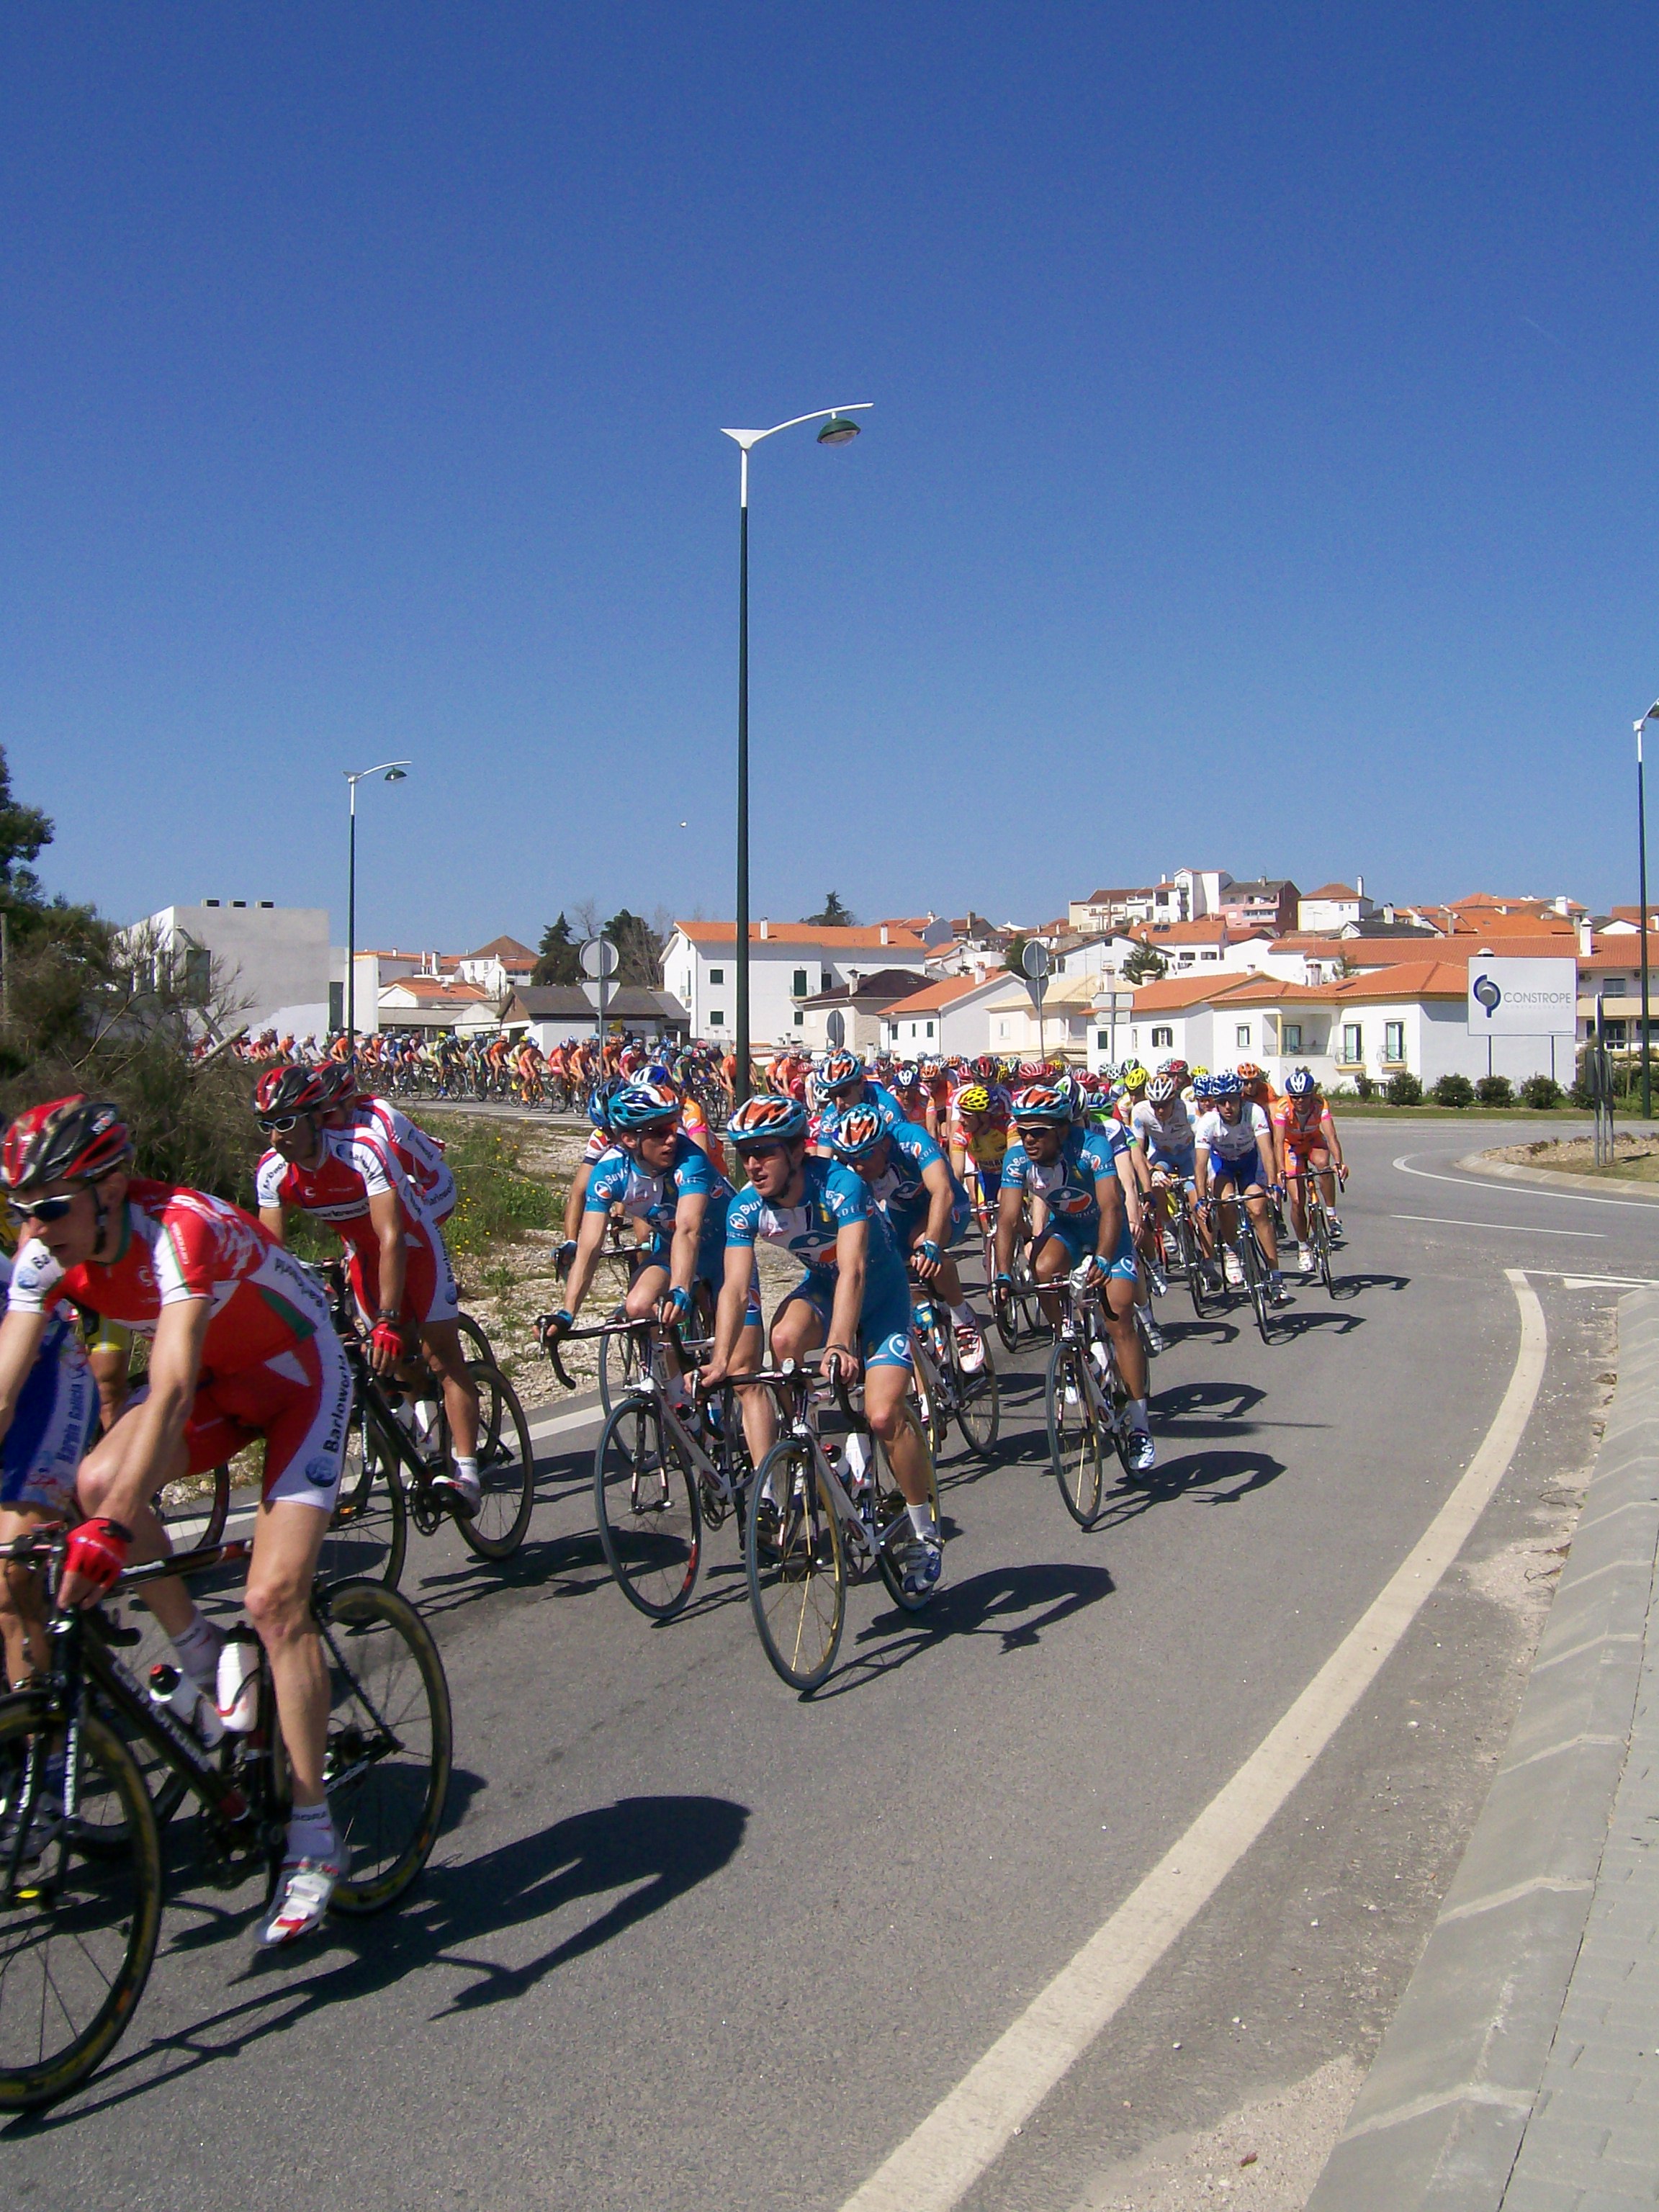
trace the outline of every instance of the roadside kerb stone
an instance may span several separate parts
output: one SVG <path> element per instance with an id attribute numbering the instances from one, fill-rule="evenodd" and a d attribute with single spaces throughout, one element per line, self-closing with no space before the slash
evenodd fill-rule
<path id="1" fill-rule="evenodd" d="M 1583 1507 L 1508 1746 L 1438 1919 L 1337 2146 L 1309 2203 L 1308 2212 L 1404 2212 L 1417 2206 L 1498 2212 L 1545 2078 L 1607 1845 L 1609 1817 L 1631 1743 L 1659 1543 L 1659 1292 L 1643 1290 L 1620 1299 L 1619 1382 Z"/>
<path id="2" fill-rule="evenodd" d="M 1601 1194 L 1632 1195 L 1659 1202 L 1659 1184 L 1632 1179 L 1588 1176 L 1496 1159 L 1489 1154 L 1477 1152 L 1462 1157 L 1454 1163 L 1458 1170 L 1569 1191 L 1580 1197 Z"/>

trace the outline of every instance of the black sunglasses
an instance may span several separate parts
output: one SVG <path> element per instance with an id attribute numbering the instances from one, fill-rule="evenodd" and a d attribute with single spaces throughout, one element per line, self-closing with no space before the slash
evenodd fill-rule
<path id="1" fill-rule="evenodd" d="M 746 1161 L 782 1154 L 787 1148 L 782 1141 L 772 1140 L 750 1144 L 737 1144 L 734 1147 L 740 1160 Z"/>
<path id="2" fill-rule="evenodd" d="M 74 1193 L 27 1201 L 9 1201 L 8 1211 L 13 1223 L 19 1224 L 32 1220 L 48 1224 L 65 1218 L 74 1203 Z"/>

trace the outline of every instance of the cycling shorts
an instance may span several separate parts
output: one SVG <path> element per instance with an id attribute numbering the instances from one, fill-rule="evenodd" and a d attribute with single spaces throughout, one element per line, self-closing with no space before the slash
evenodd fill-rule
<path id="1" fill-rule="evenodd" d="M 1249 1152 L 1237 1159 L 1230 1160 L 1210 1155 L 1209 1178 L 1212 1191 L 1218 1191 L 1224 1184 L 1242 1191 L 1254 1185 L 1266 1189 L 1267 1179 L 1264 1174 L 1258 1148 L 1253 1146 Z"/>
<path id="2" fill-rule="evenodd" d="M 968 1155 L 967 1171 L 978 1178 L 982 1196 L 987 1203 L 994 1203 L 1000 1194 L 1002 1173 L 1001 1157 L 991 1161 L 982 1161 Z"/>
<path id="3" fill-rule="evenodd" d="M 878 1285 L 873 1297 L 868 1281 L 859 1323 L 860 1355 L 866 1368 L 889 1365 L 911 1368 L 911 1307 L 908 1285 L 902 1279 L 890 1285 Z M 785 1306 L 797 1299 L 803 1300 L 820 1319 L 827 1338 L 833 1311 L 836 1277 L 824 1269 L 810 1270 L 781 1304 Z"/>
<path id="4" fill-rule="evenodd" d="M 888 1220 L 902 1253 L 908 1255 L 926 1231 L 931 1204 L 925 1192 L 904 1206 L 889 1200 L 886 1208 Z M 954 1203 L 945 1243 L 946 1249 L 965 1236 L 971 1217 L 971 1208 L 964 1199 Z"/>
<path id="5" fill-rule="evenodd" d="M 404 1235 L 405 1280 L 399 1319 L 405 1328 L 422 1328 L 430 1324 L 453 1322 L 459 1312 L 459 1293 L 445 1243 L 436 1233 Z M 352 1290 L 365 1321 L 372 1323 L 380 1311 L 378 1246 L 371 1243 L 363 1247 L 351 1247 L 349 1266 Z"/>
<path id="6" fill-rule="evenodd" d="M 1149 1165 L 1155 1171 L 1161 1169 L 1187 1182 L 1194 1182 L 1196 1171 L 1195 1145 L 1182 1148 L 1153 1148 L 1149 1156 Z"/>
<path id="7" fill-rule="evenodd" d="M 254 1368 L 201 1380 L 185 1431 L 189 1474 L 200 1475 L 221 1465 L 262 1437 L 266 1441 L 261 1496 L 265 1505 L 293 1500 L 331 1512 L 336 1502 L 350 1421 L 354 1384 L 343 1348 L 331 1329 L 278 1352 Z"/>
<path id="8" fill-rule="evenodd" d="M 1281 1138 L 1285 1157 L 1287 1173 L 1302 1174 L 1308 1171 L 1311 1155 L 1316 1152 L 1324 1154 L 1328 1167 L 1331 1158 L 1329 1141 L 1322 1135 L 1299 1140 L 1285 1133 Z"/>
<path id="9" fill-rule="evenodd" d="M 21 1391 L 0 1454 L 0 1506 L 27 1508 L 58 1517 L 67 1517 L 74 1508 L 76 1477 L 100 1403 L 88 1364 L 68 1321 L 53 1319 Z"/>
<path id="10" fill-rule="evenodd" d="M 1036 1240 L 1033 1256 L 1052 1237 L 1066 1250 L 1073 1268 L 1097 1252 L 1097 1227 L 1085 1225 L 1052 1216 Z M 1103 1262 L 1109 1279 L 1135 1280 L 1138 1274 L 1136 1257 L 1126 1218 L 1121 1228 L 1115 1249 Z"/>

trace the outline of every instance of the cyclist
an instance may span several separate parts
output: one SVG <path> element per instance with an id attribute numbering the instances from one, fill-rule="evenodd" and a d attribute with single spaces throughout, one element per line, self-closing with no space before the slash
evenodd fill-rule
<path id="1" fill-rule="evenodd" d="M 1263 1108 L 1247 1102 L 1238 1074 L 1225 1071 L 1207 1079 L 1208 1102 L 1196 1125 L 1196 1188 L 1200 1206 L 1223 1207 L 1223 1242 L 1227 1238 L 1226 1218 L 1234 1195 L 1243 1198 L 1267 1264 L 1269 1302 L 1277 1306 L 1288 1303 L 1289 1294 L 1283 1283 L 1268 1194 L 1278 1188 L 1277 1161 L 1272 1123 Z M 1243 1280 L 1238 1261 L 1229 1243 L 1224 1255 L 1225 1281 L 1236 1286 Z"/>
<path id="2" fill-rule="evenodd" d="M 806 1271 L 773 1317 L 770 1349 L 779 1362 L 824 1347 L 827 1367 L 853 1386 L 863 1376 L 865 1412 L 907 1503 L 914 1540 L 902 1565 L 908 1593 L 922 1597 L 938 1589 L 942 1572 L 942 1538 L 931 1504 L 928 1448 L 907 1400 L 912 1374 L 910 1291 L 898 1248 L 866 1183 L 846 1165 L 806 1153 L 807 1115 L 800 1101 L 760 1095 L 737 1109 L 726 1132 L 750 1182 L 727 1209 L 726 1279 L 720 1299 L 714 1357 L 704 1371 L 704 1386 L 714 1387 L 728 1376 L 746 1315 L 757 1237 L 793 1251 Z M 775 1421 L 768 1401 L 762 1421 L 769 1442 Z"/>
<path id="3" fill-rule="evenodd" d="M 458 1328 L 459 1296 L 442 1234 L 430 1221 L 392 1152 L 367 1127 L 331 1131 L 323 1125 L 327 1080 L 310 1069 L 295 1067 L 269 1071 L 256 1088 L 255 1113 L 270 1146 L 256 1167 L 255 1186 L 260 1223 L 277 1244 L 284 1243 L 286 1209 L 296 1209 L 329 1223 L 347 1249 L 350 1280 L 359 1310 L 371 1328 L 371 1359 L 378 1371 L 392 1373 L 404 1363 L 412 1340 L 417 1340 L 441 1386 L 453 1443 L 453 1466 L 434 1475 L 433 1485 L 461 1513 L 475 1513 L 482 1498 L 477 1464 L 478 1400 Z"/>
<path id="4" fill-rule="evenodd" d="M 1012 1103 L 1006 1090 L 979 1077 L 959 1087 L 954 1095 L 949 1127 L 950 1155 L 953 1172 L 964 1180 L 970 1169 L 978 1183 L 982 1204 L 994 1206 L 1000 1180 L 1002 1162 L 1011 1141 Z"/>
<path id="5" fill-rule="evenodd" d="M 1206 1258 L 1212 1257 L 1213 1247 L 1207 1224 L 1195 1206 L 1196 1137 L 1175 1072 L 1171 1068 L 1153 1075 L 1147 1083 L 1146 1097 L 1133 1112 L 1131 1127 L 1143 1149 L 1155 1202 L 1168 1206 L 1178 1203 L 1192 1212 L 1200 1246 Z"/>
<path id="6" fill-rule="evenodd" d="M 966 1231 L 970 1212 L 967 1195 L 932 1136 L 913 1123 L 888 1126 L 877 1106 L 860 1104 L 841 1114 L 831 1144 L 835 1158 L 860 1175 L 884 1214 L 900 1250 L 921 1283 L 936 1285 L 951 1314 L 963 1372 L 977 1373 L 985 1364 L 984 1339 L 977 1321 L 964 1297 L 959 1272 L 947 1249 Z"/>
<path id="7" fill-rule="evenodd" d="M 1310 1173 L 1320 1176 L 1333 1244 L 1343 1242 L 1343 1228 L 1334 1211 L 1337 1176 L 1346 1172 L 1341 1147 L 1328 1103 L 1311 1071 L 1304 1066 L 1294 1070 L 1286 1080 L 1285 1099 L 1273 1110 L 1273 1123 L 1279 1147 L 1289 1201 L 1292 1232 L 1298 1241 L 1300 1273 L 1311 1273 L 1316 1261 L 1308 1241 L 1304 1195 Z"/>
<path id="8" fill-rule="evenodd" d="M 351 1375 L 321 1292 L 296 1261 L 241 1210 L 202 1192 L 130 1175 L 131 1137 L 117 1108 L 76 1093 L 20 1114 L 0 1146 L 0 1170 L 27 1237 L 14 1265 L 0 1335 L 0 1407 L 11 1422 L 22 1419 L 26 1383 L 58 1313 L 71 1301 L 151 1337 L 149 1386 L 82 1464 L 74 1490 L 85 1518 L 70 1533 L 59 1602 L 83 1606 L 108 1591 L 127 1563 L 167 1557 L 170 1545 L 150 1502 L 167 1483 L 215 1467 L 262 1437 L 265 1445 L 263 1485 L 244 1605 L 269 1655 L 294 1796 L 278 1897 L 260 1935 L 265 1944 L 286 1944 L 319 1925 L 343 1868 L 323 1786 L 328 1701 L 326 1667 L 309 1604 L 312 1579 L 338 1486 L 351 1403 Z M 167 1578 L 146 1585 L 145 1598 L 197 1687 L 215 1683 L 219 1640 L 181 1583 Z"/>
<path id="9" fill-rule="evenodd" d="M 325 1066 L 317 1072 L 324 1086 L 323 1126 L 328 1129 L 367 1128 L 395 1156 L 405 1176 L 420 1196 L 429 1219 L 439 1227 L 448 1219 L 457 1204 L 457 1190 L 443 1142 L 428 1133 L 388 1099 L 363 1091 L 349 1066 Z"/>
<path id="10" fill-rule="evenodd" d="M 1139 1277 L 1132 1236 L 1139 1220 L 1139 1200 L 1125 1131 L 1115 1124 L 1088 1129 L 1073 1124 L 1070 1100 L 1054 1083 L 1035 1084 L 1016 1096 L 1012 1110 L 1017 1137 L 1003 1161 L 996 1244 L 997 1291 L 1011 1289 L 1013 1252 L 1025 1193 L 1044 1202 L 1046 1218 L 1032 1245 L 1031 1266 L 1039 1284 L 1053 1285 L 1062 1273 L 1086 1268 L 1088 1287 L 1102 1285 L 1106 1326 L 1130 1401 L 1128 1412 L 1133 1472 L 1148 1473 L 1157 1465 L 1147 1411 L 1147 1367 L 1133 1315 Z M 1059 1318 L 1052 1297 L 1044 1304 L 1051 1319 Z"/>
<path id="11" fill-rule="evenodd" d="M 913 1118 L 904 1111 L 901 1100 L 891 1089 L 871 1078 L 859 1056 L 845 1048 L 836 1048 L 823 1054 L 812 1073 L 820 1102 L 815 1143 L 827 1156 L 840 1116 L 853 1107 L 874 1106 L 890 1127 Z"/>

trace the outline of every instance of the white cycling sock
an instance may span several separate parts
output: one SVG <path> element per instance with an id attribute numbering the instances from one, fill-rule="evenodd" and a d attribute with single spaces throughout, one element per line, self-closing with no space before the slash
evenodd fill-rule
<path id="1" fill-rule="evenodd" d="M 190 1626 L 170 1638 L 180 1667 L 197 1686 L 211 1687 L 215 1682 L 222 1636 L 198 1610 L 194 1613 Z"/>
<path id="2" fill-rule="evenodd" d="M 326 1801 L 314 1806 L 293 1806 L 288 1828 L 285 1855 L 289 1859 L 310 1858 L 334 1863 L 339 1846 Z"/>
<path id="3" fill-rule="evenodd" d="M 454 1461 L 455 1471 L 463 1480 L 477 1483 L 478 1478 L 478 1463 L 476 1456 L 465 1456 L 456 1455 Z"/>
<path id="4" fill-rule="evenodd" d="M 1143 1398 L 1129 1401 L 1127 1408 L 1129 1425 L 1132 1431 L 1149 1431 L 1149 1419 L 1147 1401 Z"/>
<path id="5" fill-rule="evenodd" d="M 950 1309 L 953 1320 L 958 1326 L 977 1330 L 978 1325 L 971 1309 L 964 1300 Z"/>
<path id="6" fill-rule="evenodd" d="M 927 1503 L 919 1504 L 908 1504 L 908 1510 L 914 1533 L 920 1540 L 937 1536 L 937 1526 L 933 1520 L 931 1507 Z"/>

